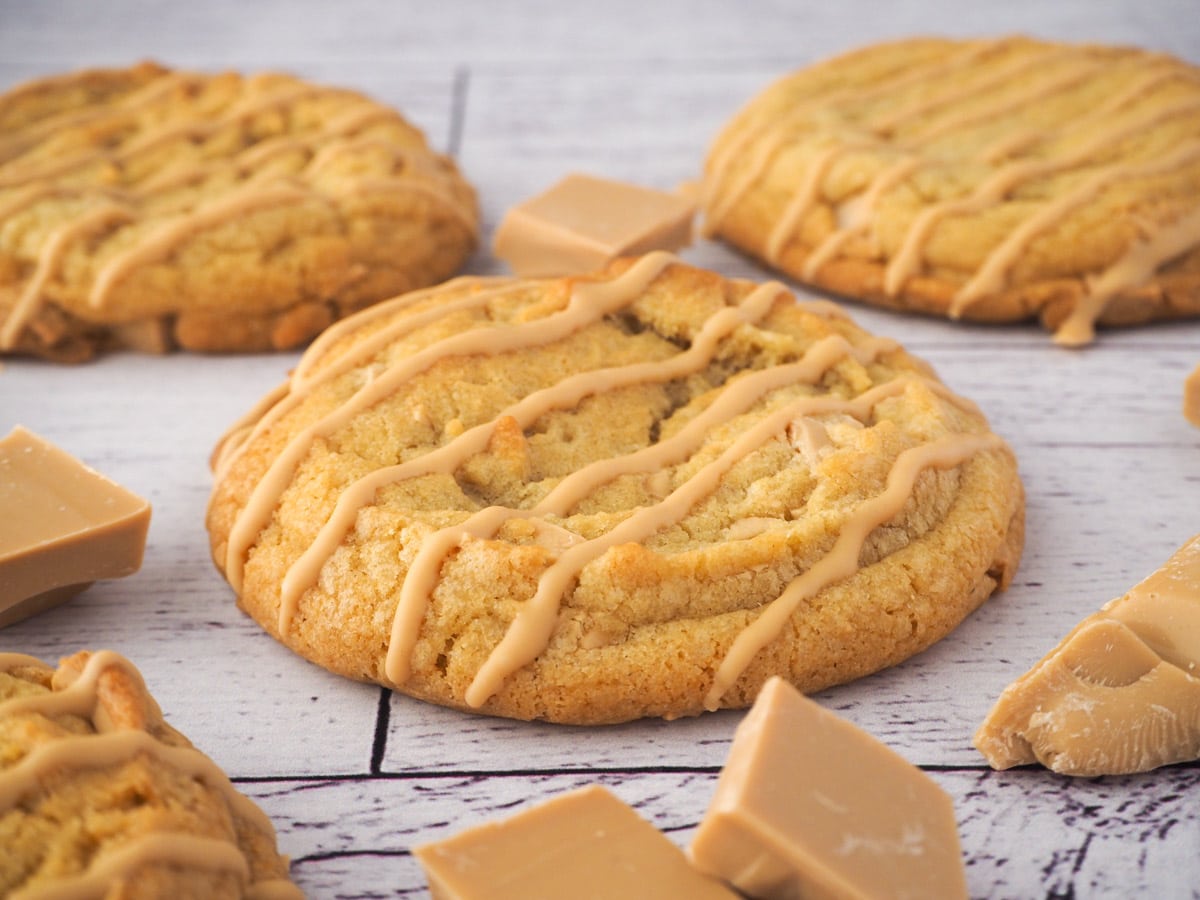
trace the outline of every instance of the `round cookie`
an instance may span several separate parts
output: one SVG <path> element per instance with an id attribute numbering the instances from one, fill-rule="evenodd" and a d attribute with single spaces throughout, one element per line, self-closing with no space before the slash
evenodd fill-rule
<path id="1" fill-rule="evenodd" d="M 1200 314 L 1200 69 L 1172 57 L 1125 48 L 1065 45 L 1020 38 L 968 41 L 916 39 L 867 47 L 786 76 L 750 102 L 718 137 L 705 164 L 705 229 L 805 283 L 886 307 L 992 322 L 1039 318 L 1063 345 L 1091 342 L 1096 324 L 1120 326 Z"/>
<path id="2" fill-rule="evenodd" d="M 54 668 L 26 655 L 0 652 L 0 847 L 0 893 L 6 896 L 161 898 L 297 898 L 304 895 L 288 878 L 288 860 L 278 854 L 273 824 L 253 802 L 237 792 L 219 768 L 166 723 L 134 665 L 113 651 L 79 652 Z"/>
<path id="3" fill-rule="evenodd" d="M 90 70 L 28 83 L 0 96 L 0 354 L 29 354 L 62 361 L 79 361 L 116 346 L 141 350 L 254 351 L 297 347 L 341 316 L 388 296 L 441 281 L 456 271 L 476 244 L 478 216 L 473 192 L 451 160 L 429 149 L 422 134 L 392 110 L 351 91 L 313 85 L 284 74 L 196 74 L 145 63 L 128 69 Z"/>
<path id="4" fill-rule="evenodd" d="M 510 717 L 590 724 L 750 705 L 764 680 L 779 673 L 807 692 L 856 678 L 896 663 L 937 641 L 1011 577 L 1023 544 L 1023 496 L 1014 457 L 973 404 L 956 396 L 893 341 L 868 335 L 829 302 L 798 303 L 782 285 L 731 281 L 656 252 L 592 276 L 546 280 L 464 278 L 377 305 L 336 325 L 314 342 L 288 380 L 231 428 L 214 452 L 215 483 L 207 518 L 213 554 L 246 611 L 283 644 L 329 670 L 449 706 Z"/>

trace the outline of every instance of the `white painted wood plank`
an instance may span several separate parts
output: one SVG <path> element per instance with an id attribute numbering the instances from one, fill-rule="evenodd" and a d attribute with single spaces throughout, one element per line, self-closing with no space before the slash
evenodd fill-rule
<path id="1" fill-rule="evenodd" d="M 239 391 L 273 384 L 289 363 L 284 358 L 235 358 L 209 373 L 184 357 L 142 360 L 115 357 L 95 365 L 103 391 L 83 391 L 75 370 L 11 361 L 0 376 L 0 410 L 70 448 L 81 442 L 97 448 L 88 461 L 151 498 L 156 507 L 145 569 L 128 581 L 96 586 L 70 605 L 9 630 L 4 636 L 49 657 L 72 651 L 84 634 L 90 641 L 141 650 L 139 665 L 183 668 L 203 684 L 218 685 L 225 677 L 246 687 L 245 696 L 228 686 L 221 693 L 253 712 L 264 702 L 255 670 L 260 658 L 278 669 L 266 682 L 278 684 L 272 700 L 285 710 L 297 696 L 322 696 L 343 684 L 289 655 L 234 609 L 231 594 L 209 562 L 201 523 L 210 478 L 203 462 L 216 436 L 243 406 Z M 902 747 L 915 762 L 965 765 L 977 759 L 965 741 L 998 690 L 1031 663 L 1084 615 L 1146 575 L 1190 534 L 1192 508 L 1177 501 L 1183 473 L 1194 488 L 1200 478 L 1200 457 L 1194 444 L 1136 447 L 1137 467 L 1122 477 L 1126 490 L 1114 490 L 1113 456 L 1075 445 L 1017 445 L 1029 494 L 1029 542 L 1015 588 L 994 600 L 947 641 L 900 669 L 827 694 L 836 708 Z M 718 728 L 715 743 L 697 739 L 695 732 L 712 726 L 702 723 L 657 723 L 583 744 L 551 727 L 528 727 L 440 711 L 430 714 L 443 734 L 459 729 L 465 740 L 460 761 L 473 769 L 507 768 L 507 757 L 527 760 L 526 765 L 555 767 L 562 758 L 577 766 L 650 765 L 661 761 L 662 740 L 647 740 L 644 731 L 670 736 L 682 750 L 677 765 L 719 765 L 728 728 Z M 240 751 L 242 773 L 359 771 L 369 756 L 371 726 L 353 754 L 331 767 L 307 768 L 302 747 L 289 756 L 286 744 L 264 748 L 265 757 L 252 762 Z M 437 765 L 442 757 L 390 740 L 384 768 L 409 771 Z M 187 398 L 185 416 L 174 399 L 160 409 L 140 398 L 145 380 L 175 384 L 177 398 Z M 188 700 L 187 682 L 167 668 L 163 680 L 169 698 L 177 681 L 181 714 L 205 722 L 209 714 Z M 145 417 L 135 441 L 94 421 L 82 430 L 97 408 L 116 422 Z M 189 664 L 184 649 L 192 641 L 201 652 L 216 628 L 225 653 Z M 373 722 L 375 697 L 371 690 L 347 685 L 363 723 Z M 407 715 L 393 715 L 392 735 L 408 733 Z M 986 690 L 963 692 L 962 677 L 981 679 Z M 1033 412 L 1047 426 L 1058 412 L 1054 405 Z M 59 398 L 50 405 L 39 399 L 44 388 Z M 1164 401 L 1156 400 L 1161 418 L 1173 412 Z M 335 738 L 346 723 L 329 719 Z M 153 609 L 152 616 L 130 616 L 130 610 Z M 397 700 L 399 710 L 423 706 Z M 477 731 L 482 755 L 473 757 Z M 1121 553 L 1107 547 L 1116 538 Z"/>
<path id="2" fill-rule="evenodd" d="M 84 0 L 7 0 L 0 6 L 5 58 L 23 62 L 68 61 L 83 51 L 110 59 L 126 58 L 149 46 L 221 62 L 323 59 L 338 61 L 368 59 L 381 66 L 400 59 L 441 66 L 448 60 L 476 65 L 515 65 L 546 68 L 615 66 L 635 60 L 776 61 L 802 63 L 860 44 L 912 33 L 933 33 L 957 36 L 1027 32 L 1063 39 L 1137 43 L 1182 54 L 1197 54 L 1197 27 L 1191 0 L 1155 0 L 1153 4 L 1069 2 L 1049 4 L 1033 0 L 993 3 L 982 0 L 929 0 L 880 6 L 867 0 L 844 0 L 835 7 L 753 0 L 732 6 L 723 0 L 669 0 L 661 3 L 615 0 L 597 6 L 537 0 L 500 4 L 477 0 L 433 6 L 421 0 L 343 0 L 337 3 L 292 3 L 287 0 L 262 0 L 254 4 L 225 0 L 186 4 L 128 0 L 100 5 Z"/>
<path id="3" fill-rule="evenodd" d="M 1034 770 L 1006 772 L 935 771 L 928 774 L 954 799 L 970 895 L 979 898 L 1085 897 L 1118 900 L 1141 895 L 1169 900 L 1195 897 L 1195 848 L 1200 840 L 1200 769 L 1181 767 L 1137 777 L 1073 780 Z M 427 897 L 423 873 L 411 852 L 412 846 L 446 838 L 465 828 L 500 819 L 566 791 L 594 783 L 605 784 L 681 847 L 686 847 L 709 802 L 716 779 L 713 773 L 685 773 L 517 775 L 487 778 L 449 773 L 436 777 L 347 781 L 244 783 L 238 787 L 259 802 L 275 820 L 281 848 L 293 858 L 293 877 L 314 896 L 347 898 L 393 896 Z"/>
<path id="4" fill-rule="evenodd" d="M 217 436 L 260 394 L 282 378 L 289 356 L 258 356 L 205 359 L 178 355 L 159 359 L 119 355 L 80 368 L 10 360 L 0 370 L 0 434 L 20 422 L 151 501 L 152 515 L 143 568 L 130 578 L 97 584 L 67 604 L 0 632 L 0 645 L 52 661 L 83 647 L 119 649 L 138 664 L 171 722 L 230 770 L 245 775 L 355 773 L 367 769 L 373 744 L 378 689 L 344 681 L 302 661 L 270 639 L 234 606 L 233 595 L 211 562 L 203 518 L 211 482 L 206 461 Z"/>

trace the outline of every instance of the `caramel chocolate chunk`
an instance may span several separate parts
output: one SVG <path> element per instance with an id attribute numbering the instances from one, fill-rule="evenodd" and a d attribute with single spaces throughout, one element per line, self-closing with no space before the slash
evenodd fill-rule
<path id="1" fill-rule="evenodd" d="M 966 897 L 967 889 L 952 801 L 932 780 L 877 740 L 802 695 L 777 676 L 768 681 L 738 729 L 709 809 L 689 848 L 695 867 L 730 883 L 745 895 L 764 900 L 807 898 Z"/>
<path id="2" fill-rule="evenodd" d="M 1133 773 L 1200 758 L 1200 538 L 1198 534 L 1180 549 L 1160 569 L 1086 619 L 1032 669 L 1004 690 L 974 738 L 975 745 L 995 769 L 1037 762 L 1059 773 L 1084 776 Z"/>
<path id="3" fill-rule="evenodd" d="M 535 900 L 569 897 L 579 900 L 622 900 L 629 897 L 688 898 L 692 900 L 736 900 L 735 894 L 717 882 L 695 871 L 679 848 L 604 787 L 591 786 L 556 797 L 499 823 L 487 823 L 443 841 L 414 848 L 414 853 L 425 869 L 433 900 Z"/>
<path id="4" fill-rule="evenodd" d="M 1200 427 L 1200 365 L 1198 365 L 1187 378 L 1184 385 L 1183 411 L 1186 418 L 1193 424 Z"/>
<path id="5" fill-rule="evenodd" d="M 499 226 L 493 245 L 494 254 L 507 262 L 519 277 L 550 277 L 599 269 L 620 256 L 642 254 L 654 250 L 675 251 L 690 244 L 695 204 L 683 197 L 633 185 L 572 173 L 543 193 L 510 209 Z"/>
<path id="6" fill-rule="evenodd" d="M 0 628 L 68 599 L 96 580 L 126 576 L 140 569 L 151 512 L 150 504 L 19 425 L 0 442 L 0 574 Z"/>

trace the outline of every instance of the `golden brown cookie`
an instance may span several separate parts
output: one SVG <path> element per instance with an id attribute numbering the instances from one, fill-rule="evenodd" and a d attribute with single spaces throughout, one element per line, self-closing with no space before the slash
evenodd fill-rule
<path id="1" fill-rule="evenodd" d="M 344 315 L 385 297 L 440 281 L 457 270 L 476 243 L 477 215 L 474 194 L 451 160 L 430 150 L 423 136 L 396 112 L 351 91 L 313 85 L 287 75 L 196 74 L 145 64 L 122 70 L 90 70 L 29 83 L 0 96 L 0 351 L 75 362 L 115 346 L 160 353 L 178 347 L 202 352 L 295 348 Z"/>
<path id="2" fill-rule="evenodd" d="M 113 651 L 79 652 L 53 668 L 32 657 L 0 652 L 0 847 L 0 892 L 5 896 L 160 898 L 260 898 L 266 900 L 304 897 L 288 878 L 288 860 L 277 853 L 274 826 L 254 803 L 236 791 L 218 767 L 165 722 L 135 666 Z"/>
<path id="3" fill-rule="evenodd" d="M 1037 316 L 1061 344 L 1088 343 L 1097 324 L 1119 326 L 1200 314 L 1200 69 L 1174 58 L 1127 48 L 1055 44 L 1022 38 L 991 40 L 915 39 L 867 47 L 786 76 L 748 104 L 716 140 L 705 167 L 706 229 L 804 282 L 882 306 L 981 321 L 1016 321 Z"/>
<path id="4" fill-rule="evenodd" d="M 1183 410 L 1185 418 L 1194 425 L 1200 427 L 1200 364 L 1185 379 L 1183 390 Z"/>
<path id="5" fill-rule="evenodd" d="M 251 616 L 287 647 L 333 671 L 446 705 L 519 718 L 598 723 L 748 705 L 767 676 L 781 674 L 805 691 L 844 682 L 898 662 L 938 640 L 1012 576 L 1022 545 L 1023 501 L 1015 460 L 973 404 L 956 396 L 894 342 L 866 334 L 829 302 L 798 304 L 782 285 L 730 281 L 657 252 L 591 276 L 546 280 L 462 279 L 386 302 L 334 326 L 311 346 L 289 380 L 231 428 L 214 455 L 216 479 L 208 516 L 213 554 Z"/>

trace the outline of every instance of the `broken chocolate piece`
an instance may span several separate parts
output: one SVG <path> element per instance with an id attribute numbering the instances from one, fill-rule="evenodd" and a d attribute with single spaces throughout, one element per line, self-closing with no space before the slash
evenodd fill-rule
<path id="1" fill-rule="evenodd" d="M 0 442 L 0 578 L 0 628 L 64 601 L 97 580 L 126 576 L 140 569 L 151 512 L 150 504 L 19 425 Z"/>
<path id="2" fill-rule="evenodd" d="M 952 800 L 929 777 L 871 736 L 829 712 L 776 676 L 767 682 L 738 729 L 710 807 L 689 847 L 695 867 L 727 882 L 749 897 L 771 900 L 837 898 L 966 897 L 967 889 Z"/>
<path id="3" fill-rule="evenodd" d="M 1000 769 L 1036 762 L 1062 774 L 1085 776 L 1133 773 L 1200 758 L 1200 538 L 1199 534 L 1177 551 L 1160 569 L 1086 619 L 1026 674 L 1005 689 L 974 737 L 975 745 L 993 767 Z"/>
<path id="4" fill-rule="evenodd" d="M 549 277 L 598 270 L 620 256 L 644 254 L 652 250 L 675 251 L 690 244 L 695 203 L 680 196 L 624 183 L 573 173 L 543 193 L 510 209 L 499 226 L 493 245 L 494 254 L 508 263 L 516 275 L 523 277 Z"/>
<path id="5" fill-rule="evenodd" d="M 735 894 L 717 882 L 693 870 L 682 851 L 620 799 L 601 786 L 591 786 L 558 796 L 501 822 L 484 824 L 437 843 L 415 847 L 414 853 L 425 869 L 433 900 L 533 900 L 570 897 L 579 900 L 623 900 L 630 897 L 688 898 L 692 900 L 736 900 Z"/>

